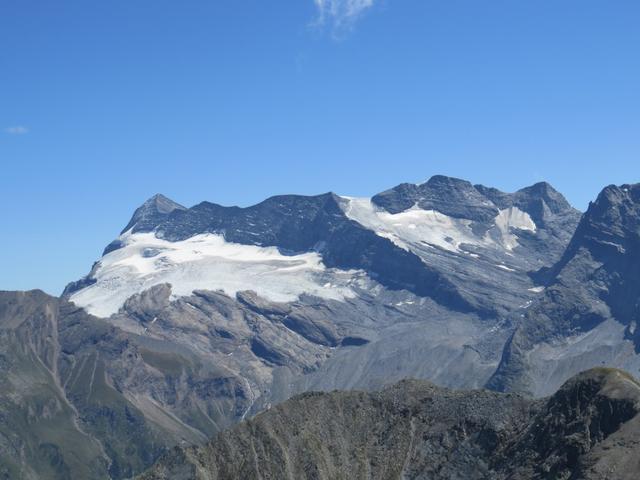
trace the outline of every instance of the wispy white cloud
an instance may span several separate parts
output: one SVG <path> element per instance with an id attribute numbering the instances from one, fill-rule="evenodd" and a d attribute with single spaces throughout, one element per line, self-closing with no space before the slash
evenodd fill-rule
<path id="1" fill-rule="evenodd" d="M 366 10 L 373 6 L 375 0 L 314 0 L 316 6 L 318 10 L 318 25 L 324 25 L 329 24 L 336 29 L 340 29 L 351 26 L 356 19 Z"/>
<path id="2" fill-rule="evenodd" d="M 6 133 L 12 135 L 22 135 L 26 134 L 30 131 L 27 127 L 23 126 L 10 126 L 12 127 L 7 127 L 5 130 Z"/>

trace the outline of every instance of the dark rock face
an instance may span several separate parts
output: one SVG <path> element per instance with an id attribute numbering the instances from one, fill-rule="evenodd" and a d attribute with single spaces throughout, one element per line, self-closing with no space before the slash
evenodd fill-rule
<path id="1" fill-rule="evenodd" d="M 406 210 L 414 205 L 426 210 L 434 210 L 455 218 L 462 218 L 482 222 L 492 221 L 498 214 L 498 208 L 484 197 L 470 182 L 454 178 L 442 176 L 435 176 L 426 182 L 420 185 L 402 184 L 395 188 L 379 194 L 372 198 L 373 203 L 382 207 L 391 213 L 397 213 Z"/>
<path id="2" fill-rule="evenodd" d="M 549 184 L 545 182 L 540 182 L 528 187 L 526 187 L 512 194 L 506 194 L 496 189 L 487 187 L 480 185 L 476 185 L 475 188 L 498 207 L 502 209 L 515 206 L 530 214 L 536 224 L 544 225 L 545 220 L 551 215 L 561 215 L 572 211 L 572 208 L 565 198 Z"/>
<path id="3" fill-rule="evenodd" d="M 571 237 L 580 218 L 580 213 L 571 207 L 564 197 L 544 181 L 513 193 L 505 193 L 493 188 L 472 184 L 466 181 L 437 175 L 421 185 L 403 184 L 373 197 L 372 202 L 392 214 L 396 214 L 414 207 L 436 211 L 454 218 L 469 220 L 477 236 L 487 235 L 500 211 L 516 208 L 528 214 L 536 224 L 537 229 L 535 233 L 522 230 L 518 231 L 518 255 L 506 259 L 515 269 L 538 270 L 547 262 L 553 263 L 561 256 Z M 508 304 L 515 302 L 525 304 L 529 300 L 521 297 L 522 291 L 528 289 L 517 278 L 499 279 L 501 273 L 486 274 L 497 264 L 502 264 L 505 259 L 485 251 L 481 252 L 469 246 L 464 246 L 467 251 L 488 260 L 489 264 L 479 265 L 437 252 L 427 250 L 422 258 L 425 263 L 436 266 L 438 270 L 466 300 L 470 307 L 484 315 L 503 316 L 513 309 Z"/>
<path id="4" fill-rule="evenodd" d="M 538 234 L 534 236 L 521 235 L 519 241 L 524 247 L 536 252 L 548 252 L 550 258 L 558 259 L 571 238 L 581 217 L 580 213 L 572 207 L 562 195 L 546 182 L 540 182 L 511 194 L 506 194 L 495 189 L 479 185 L 475 186 L 483 195 L 491 200 L 500 209 L 515 207 L 529 214 L 539 229 Z"/>
<path id="5" fill-rule="evenodd" d="M 554 396 L 549 399 L 537 416 L 537 421 L 526 430 L 518 442 L 506 449 L 505 459 L 514 458 L 524 462 L 528 460 L 533 474 L 540 477 L 564 478 L 569 470 L 574 476 L 588 464 L 584 459 L 595 446 L 604 442 L 612 435 L 619 431 L 622 425 L 632 420 L 638 413 L 637 391 L 640 386 L 637 381 L 624 372 L 607 369 L 597 369 L 577 376 L 568 381 Z"/>
<path id="6" fill-rule="evenodd" d="M 246 478 L 303 479 L 367 478 L 378 479 L 452 479 L 531 479 L 536 478 L 635 479 L 640 463 L 638 455 L 640 396 L 640 384 L 626 373 L 609 369 L 596 369 L 569 380 L 552 398 L 534 401 L 519 396 L 477 391 L 453 391 L 439 388 L 426 382 L 405 381 L 376 393 L 353 392 L 313 393 L 296 397 L 220 435 L 204 447 L 178 449 L 164 456 L 142 479 L 187 479 L 206 478 L 227 479 Z M 625 456 L 620 465 L 620 453 Z"/>
<path id="7" fill-rule="evenodd" d="M 596 353 L 603 344 L 612 345 L 618 350 L 605 357 L 607 363 L 617 364 L 620 360 L 610 359 L 610 355 L 630 356 L 625 349 L 625 339 L 633 341 L 636 355 L 639 349 L 636 325 L 640 317 L 640 273 L 637 267 L 640 263 L 640 184 L 607 187 L 589 207 L 561 259 L 552 267 L 539 272 L 534 276 L 546 286 L 545 294 L 524 313 L 524 317 L 506 349 L 500 367 L 487 386 L 504 390 L 537 391 L 535 356 L 531 357 L 530 352 L 546 345 L 563 351 L 563 355 L 570 356 L 579 351 L 583 358 L 582 365 L 595 365 L 603 360 L 602 353 Z M 590 340 L 588 346 L 571 348 L 567 339 L 580 337 L 613 335 L 618 327 L 625 331 L 601 343 Z M 635 370 L 639 367 L 632 360 L 625 367 Z M 570 370 L 558 376 L 575 373 Z M 578 366 L 560 367 L 574 369 Z"/>
<path id="8" fill-rule="evenodd" d="M 556 215 L 573 217 L 576 222 L 576 212 L 561 194 L 546 182 L 541 182 L 512 193 L 505 193 L 493 188 L 472 184 L 468 181 L 442 176 L 434 176 L 425 183 L 418 185 L 405 183 L 374 196 L 371 201 L 391 213 L 400 213 L 414 206 L 427 210 L 435 210 L 451 217 L 466 219 L 482 223 L 491 222 L 502 209 L 516 207 L 530 215 L 537 225 L 545 227 L 545 220 L 549 220 Z"/>
<path id="9" fill-rule="evenodd" d="M 588 281 L 595 284 L 600 290 L 600 298 L 610 307 L 613 317 L 626 324 L 640 321 L 640 272 L 637 267 L 640 263 L 640 184 L 635 185 L 611 186 L 604 189 L 595 202 L 590 205 L 589 209 L 580 223 L 573 238 L 561 260 L 552 269 L 552 282 L 562 282 L 567 283 Z M 577 271 L 571 264 L 587 253 L 592 258 L 590 267 L 598 265 L 595 271 Z"/>
<path id="10" fill-rule="evenodd" d="M 87 276 L 77 281 L 71 282 L 67 284 L 63 292 L 63 296 L 69 296 L 75 292 L 92 285 L 96 283 L 96 279 L 89 276 Z"/>
<path id="11" fill-rule="evenodd" d="M 134 212 L 133 216 L 129 223 L 123 230 L 123 233 L 134 227 L 139 229 L 152 228 L 164 219 L 170 214 L 175 211 L 187 210 L 182 206 L 160 194 L 156 194 L 148 200 Z"/>

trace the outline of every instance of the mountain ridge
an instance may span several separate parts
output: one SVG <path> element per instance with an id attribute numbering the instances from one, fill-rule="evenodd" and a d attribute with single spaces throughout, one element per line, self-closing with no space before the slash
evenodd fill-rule
<path id="1" fill-rule="evenodd" d="M 478 391 L 450 391 L 424 381 L 406 380 L 375 393 L 355 392 L 307 393 L 291 399 L 220 435 L 203 447 L 177 449 L 167 454 L 148 472 L 137 478 L 144 480 L 211 478 L 224 479 L 240 478 L 319 479 L 358 477 L 365 474 L 370 478 L 496 479 L 555 478 L 595 478 L 632 479 L 639 465 L 632 452 L 637 450 L 638 430 L 625 429 L 625 425 L 639 425 L 640 384 L 626 373 L 610 369 L 595 369 L 580 374 L 568 381 L 550 398 L 533 401 L 517 396 Z M 625 464 L 620 465 L 619 450 L 608 452 L 624 439 L 627 448 Z"/>
<path id="2" fill-rule="evenodd" d="M 438 250 L 457 250 L 472 256 L 481 255 L 505 270 L 513 268 L 503 263 L 517 260 L 521 269 L 540 268 L 539 257 L 559 256 L 568 237 L 565 231 L 578 221 L 578 213 L 548 184 L 524 188 L 513 194 L 500 192 L 502 210 L 468 181 L 436 175 L 422 185 L 402 184 L 429 194 L 431 200 L 421 206 L 438 213 L 433 229 L 454 228 L 452 236 L 461 235 L 462 250 L 447 243 L 451 241 L 444 230 L 443 237 L 433 244 L 417 238 L 411 247 L 394 239 L 408 233 L 415 223 L 408 223 L 403 233 L 382 233 L 367 221 L 380 222 L 380 215 L 359 202 L 360 217 L 349 215 L 355 200 L 329 193 L 314 196 L 294 195 L 278 195 L 248 207 L 227 207 L 204 201 L 188 209 L 166 199 L 170 206 L 163 212 L 156 212 L 157 195 L 137 209 L 124 231 L 131 234 L 154 232 L 157 237 L 170 242 L 182 241 L 200 234 L 221 235 L 226 242 L 263 247 L 276 247 L 284 256 L 316 252 L 325 266 L 342 270 L 361 270 L 389 289 L 408 289 L 420 296 L 431 296 L 435 300 L 464 312 L 476 311 L 485 316 L 494 316 L 505 309 L 494 300 L 486 301 L 487 291 L 471 292 L 461 283 L 464 279 L 452 279 L 450 273 L 460 269 L 461 262 L 441 254 Z M 518 205 L 528 209 L 541 220 L 540 229 L 529 219 L 529 223 L 517 224 L 515 231 L 508 225 L 512 214 L 526 217 L 529 213 L 519 210 Z M 95 269 L 82 280 L 68 286 L 64 293 L 66 297 L 94 284 Z M 520 247 L 521 256 L 501 255 L 492 245 L 507 242 L 507 249 Z M 105 255 L 127 246 L 125 234 L 105 248 Z M 547 209 L 544 199 L 550 197 L 550 188 L 556 198 L 557 209 Z M 432 260 L 445 261 L 449 264 L 434 268 Z M 372 206 L 381 195 L 397 191 L 392 189 L 371 198 Z M 395 214 L 403 214 L 406 210 L 392 209 Z M 484 213 L 474 217 L 473 208 Z M 411 202 L 418 206 L 418 199 L 413 196 Z M 455 187 L 455 195 L 448 192 L 451 186 Z M 549 219 L 542 223 L 545 210 Z M 445 222 L 453 222 L 452 227 L 446 227 Z M 518 228 L 533 229 L 531 233 Z"/>

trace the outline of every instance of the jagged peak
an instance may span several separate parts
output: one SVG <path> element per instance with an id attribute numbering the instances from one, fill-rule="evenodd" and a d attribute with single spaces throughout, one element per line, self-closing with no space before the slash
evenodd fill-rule
<path id="1" fill-rule="evenodd" d="M 542 193 L 548 193 L 550 192 L 555 193 L 559 193 L 551 184 L 546 181 L 540 181 L 528 186 L 523 188 L 518 191 L 532 191 Z"/>
<path id="2" fill-rule="evenodd" d="M 156 209 L 159 213 L 169 213 L 174 210 L 179 209 L 183 210 L 186 209 L 185 207 L 172 200 L 161 193 L 157 193 L 144 202 L 144 203 L 140 208 L 144 207 Z"/>
<path id="3" fill-rule="evenodd" d="M 568 275 L 577 276 L 573 281 L 580 282 L 589 282 L 596 269 L 600 269 L 600 275 L 609 269 L 612 276 L 619 277 L 623 271 L 630 276 L 627 281 L 635 277 L 628 269 L 637 264 L 637 259 L 640 255 L 639 241 L 640 237 L 640 184 L 626 184 L 621 186 L 609 185 L 602 190 L 595 201 L 591 202 L 587 210 L 583 215 L 564 253 L 558 262 L 548 269 L 542 269 L 534 275 L 544 284 L 551 285 L 568 272 Z M 576 257 L 580 258 L 581 252 L 585 252 L 592 258 L 601 263 L 600 267 L 592 266 L 576 270 L 565 270 Z M 634 305 L 636 302 L 625 293 L 619 303 L 625 307 Z M 629 284 L 620 291 L 633 292 Z M 583 265 L 583 260 L 577 265 Z"/>
<path id="4" fill-rule="evenodd" d="M 640 225 L 640 182 L 639 184 L 609 185 L 602 190 L 595 201 L 591 202 L 575 235 L 595 228 L 622 237 L 631 232 L 637 233 Z"/>
<path id="5" fill-rule="evenodd" d="M 450 185 L 463 186 L 469 188 L 473 188 L 473 185 L 469 181 L 455 177 L 438 174 L 432 176 L 425 182 L 418 186 L 430 186 L 430 187 L 443 185 L 442 186 Z"/>
<path id="6" fill-rule="evenodd" d="M 282 203 L 289 203 L 299 201 L 312 201 L 332 200 L 337 202 L 341 201 L 341 197 L 333 192 L 328 192 L 315 195 L 293 194 L 281 194 L 271 196 L 257 203 L 245 207 L 237 206 L 238 205 L 227 206 L 208 201 L 203 201 L 192 207 L 191 210 L 223 209 L 228 210 L 247 210 L 260 208 L 268 205 Z"/>
<path id="7" fill-rule="evenodd" d="M 606 204 L 607 207 L 617 203 L 629 202 L 634 203 L 640 203 L 640 183 L 635 184 L 611 185 L 606 186 L 600 193 L 593 204 L 597 205 Z"/>
<path id="8" fill-rule="evenodd" d="M 418 185 L 406 183 L 401 184 L 389 190 L 380 193 L 371 198 L 373 203 L 393 214 L 397 214 L 415 206 L 425 210 L 434 210 L 451 217 L 483 222 L 491 222 L 499 213 L 497 207 L 468 181 L 442 175 L 435 175 L 423 183 Z"/>
<path id="9" fill-rule="evenodd" d="M 543 200 L 545 203 L 553 213 L 558 213 L 565 211 L 573 210 L 573 208 L 563 195 L 547 182 L 543 181 L 521 189 L 516 192 L 515 195 L 521 197 L 527 197 L 533 199 Z"/>
<path id="10" fill-rule="evenodd" d="M 135 227 L 150 227 L 152 223 L 176 210 L 186 210 L 185 207 L 170 199 L 162 194 L 159 193 L 154 195 L 144 202 L 141 206 L 137 208 L 127 226 L 123 229 L 123 233 Z"/>

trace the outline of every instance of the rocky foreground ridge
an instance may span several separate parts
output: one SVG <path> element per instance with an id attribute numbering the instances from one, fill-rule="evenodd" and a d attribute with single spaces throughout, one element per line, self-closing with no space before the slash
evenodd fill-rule
<path id="1" fill-rule="evenodd" d="M 358 391 L 302 394 L 218 436 L 204 447 L 177 449 L 163 457 L 155 467 L 138 478 L 142 480 L 200 480 L 253 478 L 282 480 L 367 478 L 372 479 L 515 479 L 637 479 L 640 468 L 640 382 L 621 370 L 598 368 L 581 373 L 568 381 L 551 397 L 533 400 L 514 394 L 501 394 L 482 390 L 458 391 L 440 388 L 426 381 L 404 380 L 379 392 L 367 393 Z"/>

